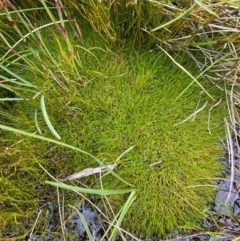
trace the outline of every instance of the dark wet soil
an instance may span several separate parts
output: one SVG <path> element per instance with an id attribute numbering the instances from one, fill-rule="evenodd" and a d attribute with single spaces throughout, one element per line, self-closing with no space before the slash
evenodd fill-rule
<path id="1" fill-rule="evenodd" d="M 201 232 L 193 232 L 183 236 L 177 234 L 177 233 L 169 235 L 168 240 L 189 241 L 211 240 L 224 241 L 230 241 L 236 239 L 236 237 L 240 236 L 240 160 L 240 125 L 236 125 L 236 130 L 238 134 L 233 136 L 231 140 L 226 141 L 226 157 L 223 161 L 225 165 L 225 171 L 224 169 L 225 177 L 218 183 L 219 190 L 216 196 L 216 203 L 211 207 L 209 217 L 204 220 L 203 226 L 205 230 Z M 79 206 L 79 210 L 83 215 L 88 224 L 91 233 L 95 241 L 99 241 L 107 227 L 103 222 L 99 213 L 91 208 L 84 205 Z M 79 241 L 85 241 L 89 240 L 83 225 L 77 213 L 69 220 L 64 228 L 64 233 L 68 234 L 72 234 L 75 238 L 65 238 L 66 241 L 70 241 L 74 240 Z M 53 234 L 59 230 L 59 224 L 57 231 L 56 226 L 56 219 L 59 221 L 59 217 L 55 217 L 58 212 L 57 207 L 54 207 L 50 201 L 48 207 L 50 215 L 49 218 L 49 225 L 47 229 L 48 233 L 43 236 L 39 235 L 33 235 L 29 241 L 37 241 L 41 236 L 41 240 L 46 241 L 54 240 L 59 241 L 65 240 L 63 238 Z M 139 239 L 145 241 L 153 241 L 157 239 L 150 239 Z M 232 149 L 233 154 L 228 150 Z M 213 222 L 213 217 L 217 221 Z M 215 236 L 211 235 L 215 231 Z"/>
<path id="2" fill-rule="evenodd" d="M 82 222 L 77 213 L 75 212 L 71 219 L 68 221 L 64 227 L 60 227 L 58 214 L 59 212 L 58 207 L 55 207 L 49 200 L 48 205 L 48 209 L 50 214 L 49 219 L 49 224 L 45 235 L 37 234 L 31 237 L 29 237 L 25 240 L 32 241 L 36 241 L 40 240 L 45 241 L 64 241 L 62 240 L 69 241 L 85 241 L 89 240 L 86 232 Z M 82 204 L 78 209 L 82 214 L 88 224 L 89 229 L 95 241 L 100 241 L 107 227 L 102 221 L 101 216 L 98 212 L 89 207 L 85 207 L 85 204 Z M 61 230 L 67 235 L 60 237 L 55 233 L 59 233 Z M 107 241 L 107 239 L 103 239 L 103 241 Z"/>

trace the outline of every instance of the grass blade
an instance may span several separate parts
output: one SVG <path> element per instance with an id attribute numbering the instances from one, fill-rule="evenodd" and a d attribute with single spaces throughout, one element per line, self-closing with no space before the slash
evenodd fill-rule
<path id="1" fill-rule="evenodd" d="M 0 68 L 2 69 L 12 76 L 19 80 L 28 87 L 34 88 L 38 88 L 37 87 L 21 77 L 15 73 L 11 71 L 11 70 L 7 68 L 3 65 L 0 63 Z M 20 84 L 19 82 L 18 84 Z"/>
<path id="2" fill-rule="evenodd" d="M 200 0 L 194 0 L 195 2 L 196 3 L 201 7 L 207 11 L 209 13 L 216 16 L 216 17 L 220 17 L 213 11 L 205 4 Z"/>
<path id="3" fill-rule="evenodd" d="M 44 119 L 48 127 L 52 133 L 57 139 L 61 140 L 61 138 L 57 132 L 52 125 L 49 118 L 47 113 L 44 99 L 44 95 L 42 95 L 41 98 L 41 107 Z"/>
<path id="4" fill-rule="evenodd" d="M 162 28 L 164 28 L 169 25 L 177 21 L 182 18 L 193 10 L 196 5 L 196 3 L 194 3 L 191 7 L 177 17 L 170 21 L 158 27 L 151 30 L 150 32 L 154 32 Z"/>
<path id="5" fill-rule="evenodd" d="M 26 99 L 20 98 L 0 98 L 0 101 L 21 101 Z"/>
<path id="6" fill-rule="evenodd" d="M 94 241 L 94 239 L 89 229 L 88 224 L 87 224 L 85 219 L 82 213 L 75 207 L 71 205 L 67 205 L 70 207 L 76 211 L 76 212 L 79 216 L 81 220 L 86 232 L 87 232 L 88 237 L 90 241 Z"/>
<path id="7" fill-rule="evenodd" d="M 128 199 L 124 205 L 121 210 L 121 212 L 117 221 L 117 226 L 114 227 L 113 232 L 112 231 L 110 238 L 109 236 L 109 240 L 110 240 L 114 241 L 117 235 L 118 229 L 118 228 L 122 222 L 124 218 L 130 207 L 136 198 L 136 192 L 134 191 L 132 191 L 129 197 L 128 198 Z"/>
<path id="8" fill-rule="evenodd" d="M 42 132 L 38 124 L 37 115 L 37 110 L 35 110 L 34 117 L 36 127 L 39 133 L 42 135 Z"/>
<path id="9" fill-rule="evenodd" d="M 108 195 L 123 194 L 131 192 L 136 192 L 132 189 L 116 190 L 109 190 L 97 189 L 83 188 L 75 186 L 65 184 L 56 182 L 48 181 L 46 181 L 46 183 L 56 187 L 65 189 L 79 192 L 89 194 L 103 195 L 107 196 Z"/>
<path id="10" fill-rule="evenodd" d="M 91 154 L 78 148 L 68 144 L 49 138 L 39 135 L 14 128 L 0 124 L 0 129 L 17 133 L 30 137 L 36 138 L 41 140 L 49 142 L 54 143 L 61 146 L 72 149 L 79 152 L 91 157 L 92 158 L 100 165 L 102 165 L 102 161 L 97 158 Z M 113 171 L 109 169 L 109 172 L 117 178 L 122 182 L 129 186 L 133 187 L 133 185 L 126 181 L 118 175 Z"/>
<path id="11" fill-rule="evenodd" d="M 53 23 L 56 23 L 55 17 L 54 16 L 51 12 L 48 6 L 46 5 L 45 0 L 40 0 L 40 1 L 44 7 L 48 15 Z M 62 22 L 61 20 L 60 22 Z"/>
<path id="12" fill-rule="evenodd" d="M 58 22 L 52 23 L 52 22 L 39 27 L 34 29 L 30 32 L 26 34 L 22 37 L 13 45 L 11 47 L 0 59 L 1 60 L 3 60 L 17 45 L 26 39 L 26 38 L 34 33 L 39 31 L 39 30 L 55 24 L 60 23 L 62 22 L 60 21 L 56 21 Z M 64 20 L 64 22 L 68 22 L 70 20 Z"/>
<path id="13" fill-rule="evenodd" d="M 192 79 L 194 79 L 192 80 L 194 81 L 190 83 L 192 84 L 194 82 L 198 84 L 201 89 L 214 101 L 216 101 L 207 91 L 199 82 L 192 74 L 181 65 L 175 60 L 174 59 L 168 52 L 164 50 L 161 46 L 157 45 L 173 62 L 175 64 L 182 70 Z M 177 97 L 179 98 L 182 93 Z M 190 86 L 191 85 L 187 86 L 190 87 Z M 186 90 L 187 89 L 183 90 L 186 91 Z"/>

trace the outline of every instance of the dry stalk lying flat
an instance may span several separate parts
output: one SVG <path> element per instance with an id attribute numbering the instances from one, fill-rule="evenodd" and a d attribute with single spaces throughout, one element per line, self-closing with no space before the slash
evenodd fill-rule
<path id="1" fill-rule="evenodd" d="M 116 168 L 117 166 L 117 164 L 111 164 L 109 165 L 108 165 L 104 167 L 88 168 L 85 169 L 77 173 L 75 173 L 63 179 L 59 179 L 59 181 L 64 182 L 76 179 L 81 178 L 95 174 L 104 172 L 110 170 L 108 169 L 112 170 Z"/>

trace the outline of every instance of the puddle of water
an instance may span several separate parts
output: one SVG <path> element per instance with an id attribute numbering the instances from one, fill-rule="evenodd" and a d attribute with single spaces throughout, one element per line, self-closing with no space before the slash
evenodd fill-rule
<path id="1" fill-rule="evenodd" d="M 94 241 L 100 241 L 104 233 L 104 228 L 101 219 L 101 215 L 91 208 L 85 207 L 83 203 L 78 209 L 80 213 L 81 212 L 85 219 L 87 223 L 92 236 L 94 239 Z M 59 225 L 55 224 L 57 223 L 59 219 L 59 218 L 55 216 L 58 214 L 58 208 L 53 206 L 52 202 L 48 202 L 48 209 L 50 213 L 49 220 L 49 224 L 47 230 L 49 234 L 45 234 L 43 238 L 41 235 L 34 235 L 31 239 L 27 238 L 26 240 L 31 241 L 36 241 L 42 239 L 40 240 L 47 241 L 61 241 L 65 239 L 61 238 L 53 233 L 60 230 Z M 72 217 L 67 223 L 63 230 L 65 234 L 72 234 L 74 237 L 74 239 L 70 238 L 67 238 L 64 240 L 68 241 L 72 240 L 85 241 L 89 240 L 86 232 L 82 222 L 79 216 L 75 211 Z M 106 241 L 106 239 L 103 239 L 103 241 Z"/>
<path id="2" fill-rule="evenodd" d="M 228 233 L 228 236 L 226 233 L 226 237 L 217 239 L 220 241 L 227 240 L 233 240 L 235 235 L 235 237 L 240 235 L 240 198 L 239 194 L 240 188 L 240 160 L 239 137 L 233 136 L 232 139 L 233 157 L 229 152 L 225 161 L 226 166 L 225 171 L 226 176 L 225 180 L 221 181 L 218 186 L 219 186 L 219 190 L 216 197 L 216 201 L 214 209 L 215 215 L 214 215 L 217 219 L 218 225 L 224 228 L 224 232 Z M 240 134 L 240 126 L 237 124 L 235 128 L 238 134 Z M 231 186 L 231 175 L 233 178 L 233 183 Z M 233 163 L 229 160 L 233 159 Z"/>
<path id="3" fill-rule="evenodd" d="M 90 208 L 85 208 L 83 204 L 79 209 L 80 213 L 81 212 L 85 219 L 91 232 L 92 236 L 95 239 L 93 240 L 99 241 L 101 238 L 104 231 L 102 225 L 101 226 L 100 216 L 97 212 Z M 69 230 L 74 230 L 75 235 L 78 236 L 78 240 L 88 240 L 88 235 L 87 237 L 85 229 L 77 213 L 75 212 L 72 218 L 68 223 L 68 226 L 67 226 Z"/>
<path id="4" fill-rule="evenodd" d="M 233 216 L 233 215 L 238 218 L 240 217 L 240 205 L 239 188 L 239 184 L 233 183 L 236 185 L 233 185 L 232 190 L 230 190 L 231 188 L 230 181 L 223 181 L 225 182 L 221 182 L 219 185 L 220 190 L 217 195 L 217 202 L 215 206 L 215 208 L 216 212 L 222 215 L 227 216 Z M 230 180 L 230 176 L 226 178 Z"/>

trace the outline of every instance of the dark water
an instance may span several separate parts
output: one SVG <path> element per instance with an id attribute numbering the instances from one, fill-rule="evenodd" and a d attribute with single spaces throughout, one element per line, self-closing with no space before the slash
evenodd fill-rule
<path id="1" fill-rule="evenodd" d="M 182 236 L 177 234 L 177 233 L 169 235 L 168 240 L 189 241 L 211 240 L 224 241 L 228 241 L 236 239 L 236 237 L 240 236 L 240 161 L 240 147 L 239 149 L 240 141 L 240 126 L 236 124 L 236 129 L 239 136 L 233 136 L 231 140 L 226 142 L 226 157 L 223 161 L 225 164 L 225 168 L 224 172 L 226 177 L 218 183 L 219 190 L 216 196 L 216 201 L 211 210 L 210 214 L 211 218 L 205 218 L 203 225 L 206 231 L 195 233 L 190 233 L 187 235 Z M 91 208 L 87 207 L 83 204 L 79 208 L 87 223 L 91 233 L 95 241 L 100 241 L 107 227 L 103 222 L 99 213 Z M 60 241 L 65 240 L 53 233 L 61 230 L 56 230 L 56 220 L 60 221 L 58 216 L 57 218 L 58 210 L 50 201 L 48 204 L 50 215 L 49 225 L 47 230 L 49 234 L 45 234 L 43 238 L 41 235 L 35 235 L 30 238 L 29 237 L 25 240 L 34 241 L 40 240 L 49 241 L 53 240 Z M 77 213 L 76 212 L 70 220 L 69 220 L 64 228 L 64 233 L 74 235 L 70 238 L 65 238 L 66 241 L 74 240 L 85 241 L 89 240 L 84 227 Z M 218 233 L 217 238 L 206 233 L 213 232 Z M 158 239 L 150 239 L 138 239 L 145 241 L 153 241 Z M 233 151 L 233 155 L 228 151 L 231 147 Z M 217 221 L 215 222 L 211 221 L 213 217 Z"/>
<path id="2" fill-rule="evenodd" d="M 59 212 L 58 208 L 53 206 L 52 202 L 48 202 L 48 209 L 50 214 L 49 219 L 49 224 L 47 230 L 47 234 L 42 235 L 38 234 L 28 238 L 25 240 L 32 241 L 36 241 L 40 240 L 47 241 L 62 241 L 64 240 L 69 241 L 85 241 L 89 240 L 86 232 L 82 222 L 77 213 L 75 212 L 71 219 L 67 222 L 64 228 L 60 228 L 59 223 L 59 218 L 58 214 Z M 101 215 L 96 211 L 91 208 L 86 207 L 83 203 L 78 209 L 84 217 L 88 225 L 90 231 L 95 241 L 100 241 L 107 227 L 102 221 Z M 56 233 L 62 230 L 66 235 L 63 237 L 59 237 Z M 68 237 L 70 233 L 72 237 Z M 108 239 L 103 239 L 106 240 Z"/>

